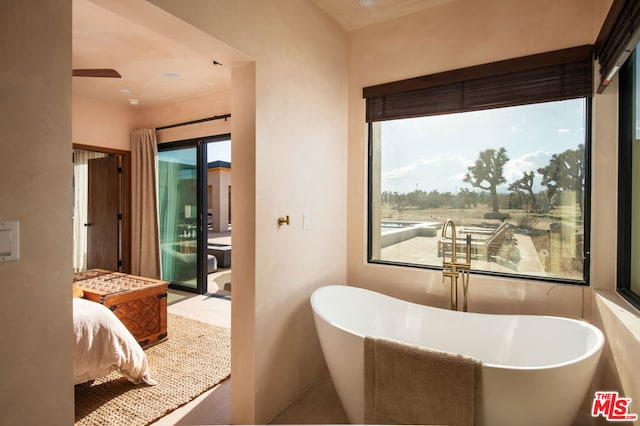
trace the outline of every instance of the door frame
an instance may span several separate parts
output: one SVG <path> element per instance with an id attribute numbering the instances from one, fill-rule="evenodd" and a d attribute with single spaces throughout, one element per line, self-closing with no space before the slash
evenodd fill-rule
<path id="1" fill-rule="evenodd" d="M 196 267 L 196 287 L 187 286 L 174 282 L 170 282 L 169 287 L 178 290 L 200 294 L 207 293 L 207 272 L 205 259 L 207 254 L 207 241 L 206 212 L 203 216 L 203 211 L 206 211 L 206 190 L 207 186 L 206 167 L 202 167 L 203 157 L 206 165 L 206 145 L 203 138 L 190 139 L 171 142 L 157 143 L 158 152 L 196 148 L 196 170 L 197 174 L 196 183 L 196 189 L 197 195 L 196 199 L 197 219 L 196 254 L 197 252 Z M 203 220 L 205 223 L 203 227 Z"/>
<path id="2" fill-rule="evenodd" d="M 98 152 L 110 155 L 117 155 L 121 157 L 122 171 L 122 181 L 121 196 L 122 204 L 121 208 L 122 214 L 120 242 L 122 261 L 121 272 L 127 273 L 131 273 L 131 178 L 131 152 L 129 151 L 103 147 L 90 145 L 73 143 L 72 145 L 73 149 Z"/>

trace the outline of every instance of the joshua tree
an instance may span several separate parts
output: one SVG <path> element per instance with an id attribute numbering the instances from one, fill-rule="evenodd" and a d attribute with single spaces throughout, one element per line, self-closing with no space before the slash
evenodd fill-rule
<path id="1" fill-rule="evenodd" d="M 474 186 L 490 192 L 492 201 L 493 213 L 499 213 L 499 205 L 497 193 L 497 186 L 507 181 L 503 176 L 503 170 L 504 166 L 509 159 L 506 154 L 505 148 L 500 148 L 499 150 L 489 149 L 480 152 L 479 157 L 476 161 L 474 166 L 468 167 L 468 172 L 463 181 L 469 183 Z"/>
<path id="2" fill-rule="evenodd" d="M 528 172 L 524 172 L 523 177 L 511 183 L 508 189 L 509 190 L 514 192 L 525 191 L 528 193 L 530 206 L 531 206 L 531 211 L 535 211 L 535 195 L 533 189 L 533 185 L 535 173 L 532 171 Z"/>
<path id="3" fill-rule="evenodd" d="M 537 170 L 543 176 L 542 185 L 547 186 L 549 199 L 558 192 L 563 191 L 575 191 L 581 214 L 583 211 L 583 196 L 585 180 L 585 166 L 584 162 L 585 158 L 584 145 L 581 143 L 575 151 L 570 149 L 558 154 L 552 156 L 548 165 Z"/>

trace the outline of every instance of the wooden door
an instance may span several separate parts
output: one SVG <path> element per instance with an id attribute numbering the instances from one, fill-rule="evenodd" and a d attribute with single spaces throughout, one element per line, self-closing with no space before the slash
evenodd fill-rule
<path id="1" fill-rule="evenodd" d="M 88 192 L 87 231 L 87 269 L 97 268 L 115 271 L 120 271 L 120 235 L 121 205 L 120 156 L 109 156 L 100 158 L 88 160 Z"/>

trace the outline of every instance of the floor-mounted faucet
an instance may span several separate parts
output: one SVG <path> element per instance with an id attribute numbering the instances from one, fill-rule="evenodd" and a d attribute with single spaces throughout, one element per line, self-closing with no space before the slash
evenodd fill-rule
<path id="1" fill-rule="evenodd" d="M 448 227 L 451 227 L 451 257 L 449 262 L 446 258 L 446 250 L 442 250 L 443 258 L 443 284 L 446 276 L 451 279 L 451 310 L 457 310 L 457 286 L 458 278 L 461 277 L 463 288 L 463 311 L 467 312 L 467 300 L 469 277 L 471 262 L 471 235 L 467 233 L 466 242 L 466 262 L 457 262 L 457 241 L 456 228 L 454 222 L 450 219 L 445 221 L 442 230 L 442 237 L 446 239 Z"/>

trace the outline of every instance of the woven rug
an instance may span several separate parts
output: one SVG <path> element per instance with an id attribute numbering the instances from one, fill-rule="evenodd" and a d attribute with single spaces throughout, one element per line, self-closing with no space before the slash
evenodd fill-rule
<path id="1" fill-rule="evenodd" d="M 91 384 L 83 384 L 75 386 L 75 425 L 110 425 L 119 426 L 146 425 L 187 403 L 230 376 L 231 359 L 230 354 L 231 345 L 230 330 L 168 313 L 168 340 L 145 350 L 149 361 L 151 376 L 158 382 L 158 386 L 134 385 L 117 372 L 96 380 Z"/>

